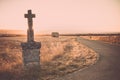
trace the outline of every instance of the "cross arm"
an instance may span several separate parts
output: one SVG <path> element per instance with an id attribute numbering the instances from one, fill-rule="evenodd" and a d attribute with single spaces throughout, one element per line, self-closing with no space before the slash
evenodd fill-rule
<path id="1" fill-rule="evenodd" d="M 24 17 L 27 18 L 28 18 L 28 14 L 24 14 Z"/>
<path id="2" fill-rule="evenodd" d="M 32 17 L 30 18 L 35 18 L 35 14 L 30 15 L 26 14 L 24 14 L 24 17 L 27 18 Z"/>
<path id="3" fill-rule="evenodd" d="M 32 17 L 35 18 L 36 17 L 35 14 L 32 14 Z"/>

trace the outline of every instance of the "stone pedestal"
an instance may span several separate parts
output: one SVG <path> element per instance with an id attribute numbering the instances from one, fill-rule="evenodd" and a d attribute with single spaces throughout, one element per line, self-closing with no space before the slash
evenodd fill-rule
<path id="1" fill-rule="evenodd" d="M 40 53 L 41 43 L 39 42 L 23 42 L 25 43 L 21 43 L 22 49 L 22 54 L 24 65 L 25 66 L 39 66 L 40 64 Z"/>

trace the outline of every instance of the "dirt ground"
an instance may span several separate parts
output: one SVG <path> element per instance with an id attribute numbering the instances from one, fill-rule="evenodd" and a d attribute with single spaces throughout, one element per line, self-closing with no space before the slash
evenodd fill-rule
<path id="1" fill-rule="evenodd" d="M 90 49 L 79 42 L 76 41 L 77 37 L 73 36 L 66 37 L 62 37 L 56 38 L 50 37 L 46 36 L 48 37 L 38 37 L 37 36 L 36 41 L 41 42 L 42 46 L 40 50 L 41 54 L 40 59 L 41 59 L 40 64 L 41 64 L 41 68 L 40 72 L 34 72 L 34 70 L 30 70 L 26 71 L 23 70 L 22 56 L 22 52 L 21 45 L 20 47 L 21 42 L 25 42 L 26 39 L 24 38 L 12 37 L 6 38 L 0 37 L 0 79 L 5 80 L 23 80 L 21 79 L 28 80 L 33 80 L 36 76 L 40 76 L 41 80 L 51 80 L 57 77 L 58 77 L 71 73 L 80 69 L 82 69 L 90 66 L 91 65 L 95 64 L 99 57 L 97 53 L 91 49 Z"/>

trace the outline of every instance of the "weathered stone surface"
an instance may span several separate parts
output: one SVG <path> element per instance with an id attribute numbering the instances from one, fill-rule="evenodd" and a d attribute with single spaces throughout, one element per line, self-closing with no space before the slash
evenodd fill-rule
<path id="1" fill-rule="evenodd" d="M 27 31 L 27 41 L 29 42 L 33 42 L 34 40 L 34 32 L 32 28 L 33 26 L 33 22 L 32 18 L 35 18 L 35 14 L 34 13 L 33 15 L 31 10 L 28 10 L 28 14 L 24 14 L 26 15 L 24 17 L 28 19 L 28 27 L 29 27 Z"/>
<path id="2" fill-rule="evenodd" d="M 30 42 L 32 43 L 28 42 L 26 43 L 21 43 L 22 49 L 23 54 L 22 54 L 24 65 L 29 65 L 27 64 L 35 65 L 39 65 L 40 63 L 40 50 L 41 46 L 40 42 Z M 35 64 L 32 64 L 33 63 Z"/>
<path id="3" fill-rule="evenodd" d="M 39 57 L 40 53 L 40 50 L 38 49 L 31 50 L 27 49 L 28 50 L 23 50 L 23 54 L 24 52 L 23 56 L 24 62 L 25 64 L 33 62 L 40 62 L 40 55 Z"/>
<path id="4" fill-rule="evenodd" d="M 28 29 L 27 32 L 27 42 L 33 42 L 34 40 L 34 33 L 33 29 Z"/>
<path id="5" fill-rule="evenodd" d="M 21 43 L 22 48 L 23 50 L 30 49 L 40 49 L 41 47 L 41 43 L 39 42 L 24 42 L 26 43 Z"/>
<path id="6" fill-rule="evenodd" d="M 21 43 L 22 49 L 22 51 L 23 55 L 22 53 L 24 65 L 27 66 L 36 66 L 40 65 L 40 53 L 41 43 L 39 42 L 35 42 L 34 39 L 34 30 L 32 29 L 33 23 L 32 18 L 36 17 L 35 16 L 35 14 L 32 14 L 31 10 L 28 10 L 28 14 L 25 14 L 25 18 L 28 18 L 28 23 L 27 38 L 27 42 L 25 42 Z"/>

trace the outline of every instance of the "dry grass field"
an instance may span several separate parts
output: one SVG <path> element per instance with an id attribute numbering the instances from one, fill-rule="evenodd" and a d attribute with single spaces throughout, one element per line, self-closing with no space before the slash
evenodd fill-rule
<path id="1" fill-rule="evenodd" d="M 52 37 L 45 37 L 41 36 L 43 37 L 36 38 L 36 41 L 41 42 L 42 46 L 40 50 L 41 54 L 40 56 L 41 60 L 41 68 L 40 72 L 34 72 L 34 70 L 30 70 L 26 71 L 23 70 L 22 56 L 22 52 L 20 44 L 21 42 L 25 41 L 25 38 L 4 38 L 0 37 L 0 79 L 3 80 L 34 80 L 34 78 L 40 76 L 41 80 L 52 80 L 55 78 L 60 77 L 73 72 L 77 70 L 85 68 L 91 65 L 95 64 L 98 59 L 98 54 L 97 54 L 92 50 L 85 46 L 79 42 L 76 41 L 77 37 L 74 36 L 54 38 Z"/>
<path id="2" fill-rule="evenodd" d="M 92 40 L 98 40 L 110 43 L 118 45 L 120 45 L 120 35 L 116 35 L 118 36 L 82 36 L 80 37 Z"/>

